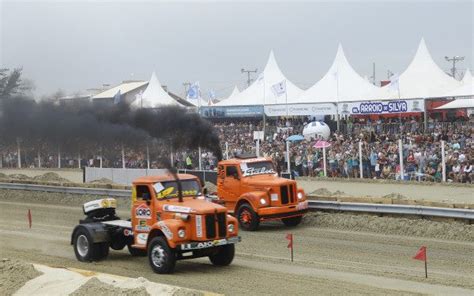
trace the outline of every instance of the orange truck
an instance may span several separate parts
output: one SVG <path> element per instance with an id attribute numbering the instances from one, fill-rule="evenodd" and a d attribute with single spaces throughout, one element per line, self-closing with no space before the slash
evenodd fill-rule
<path id="1" fill-rule="evenodd" d="M 142 177 L 133 181 L 132 192 L 131 219 L 123 220 L 116 216 L 116 200 L 112 198 L 101 199 L 88 202 L 83 205 L 83 210 L 86 217 L 74 228 L 71 239 L 76 257 L 79 261 L 87 262 L 105 259 L 109 253 L 109 249 L 120 250 L 127 246 L 130 253 L 135 256 L 148 256 L 149 264 L 155 273 L 172 273 L 175 267 L 176 260 L 204 257 L 209 257 L 212 264 L 219 266 L 226 266 L 232 262 L 235 252 L 234 245 L 241 240 L 238 234 L 238 223 L 236 219 L 228 214 L 228 210 L 224 207 L 213 202 L 204 196 L 200 181 L 197 177 L 187 174 L 180 174 L 176 175 L 166 174 L 167 175 Z"/>
<path id="2" fill-rule="evenodd" d="M 257 158 L 253 156 L 242 156 L 235 158 L 218 162 L 217 187 L 217 197 L 226 207 L 237 218 L 242 229 L 252 231 L 257 229 L 261 221 L 272 220 L 280 220 L 287 226 L 297 226 L 301 221 L 303 216 L 308 210 L 308 203 L 303 189 L 297 187 L 296 181 L 279 177 L 274 168 L 271 158 Z"/>

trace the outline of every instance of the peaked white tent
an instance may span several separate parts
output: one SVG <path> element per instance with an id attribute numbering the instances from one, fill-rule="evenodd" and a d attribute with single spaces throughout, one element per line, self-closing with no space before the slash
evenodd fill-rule
<path id="1" fill-rule="evenodd" d="M 469 83 L 471 83 L 473 78 L 471 73 L 469 69 L 468 68 L 464 74 L 463 79 L 461 81 L 462 84 Z"/>
<path id="2" fill-rule="evenodd" d="M 443 97 L 470 97 L 474 97 L 474 78 L 470 77 L 470 84 L 467 80 L 465 82 L 463 78 L 463 85 L 459 87 L 452 91 L 445 93 Z M 470 100 L 474 100 L 473 98 Z"/>
<path id="3" fill-rule="evenodd" d="M 410 99 L 431 98 L 440 97 L 444 94 L 455 89 L 462 84 L 444 72 L 433 60 L 428 50 L 423 38 L 422 38 L 414 58 L 407 68 L 398 78 L 387 85 L 373 92 L 367 94 L 367 99 Z"/>
<path id="4" fill-rule="evenodd" d="M 348 101 L 362 100 L 364 95 L 378 88 L 359 75 L 352 67 L 349 63 L 345 55 L 341 44 L 339 44 L 335 59 L 328 71 L 323 77 L 323 78 L 303 93 L 297 101 L 301 103 L 320 103 L 324 102 L 329 103 Z"/>
<path id="5" fill-rule="evenodd" d="M 137 95 L 137 98 L 132 102 L 131 107 L 134 108 L 156 108 L 166 106 L 184 106 L 179 103 L 166 92 L 163 88 L 157 77 L 155 72 L 153 72 L 147 87 L 141 96 Z"/>
<path id="6" fill-rule="evenodd" d="M 470 108 L 474 108 L 474 98 L 470 98 L 466 99 L 457 99 L 446 104 L 436 108 L 437 109 L 442 109 L 440 110 L 449 109 L 455 109 Z"/>
<path id="7" fill-rule="evenodd" d="M 230 97 L 216 104 L 216 106 L 240 106 L 263 105 L 295 103 L 302 92 L 303 91 L 286 78 L 281 71 L 274 57 L 273 51 L 271 51 L 265 68 L 254 83 L 240 93 Z"/>
<path id="8" fill-rule="evenodd" d="M 239 94 L 240 94 L 240 92 L 238 88 L 236 87 L 238 86 L 234 86 L 234 88 L 231 94 L 226 98 L 222 99 L 217 102 L 217 104 L 229 99 L 231 99 Z"/>

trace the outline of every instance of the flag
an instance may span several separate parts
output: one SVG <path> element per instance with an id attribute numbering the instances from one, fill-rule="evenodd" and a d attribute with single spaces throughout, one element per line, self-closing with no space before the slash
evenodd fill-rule
<path id="1" fill-rule="evenodd" d="M 276 84 L 272 85 L 272 89 L 276 96 L 280 96 L 284 94 L 286 94 L 286 80 L 284 80 Z"/>
<path id="2" fill-rule="evenodd" d="M 121 92 L 119 89 L 118 92 L 114 95 L 113 99 L 113 103 L 116 104 L 120 103 L 121 99 Z"/>
<path id="3" fill-rule="evenodd" d="M 293 236 L 292 234 L 288 234 L 287 233 L 286 238 L 289 242 L 287 248 L 291 248 L 292 250 L 293 246 Z"/>
<path id="4" fill-rule="evenodd" d="M 186 97 L 188 100 L 193 99 L 198 99 L 200 96 L 200 89 L 199 82 L 195 82 L 195 83 L 191 85 L 187 93 Z"/>
<path id="5" fill-rule="evenodd" d="M 427 258 L 426 253 L 426 246 L 422 246 L 418 251 L 416 254 L 416 255 L 412 258 L 416 260 L 425 261 L 425 263 Z"/>
<path id="6" fill-rule="evenodd" d="M 28 211 L 27 216 L 29 224 L 29 228 L 31 229 L 32 225 L 32 218 L 31 211 L 29 208 Z"/>

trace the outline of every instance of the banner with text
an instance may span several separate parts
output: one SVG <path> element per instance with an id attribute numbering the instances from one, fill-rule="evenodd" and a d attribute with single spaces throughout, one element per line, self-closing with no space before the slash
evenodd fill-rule
<path id="1" fill-rule="evenodd" d="M 352 115 L 387 114 L 400 113 L 421 112 L 425 111 L 424 105 L 424 101 L 422 100 L 403 100 L 381 101 L 352 102 L 348 103 L 339 103 L 338 105 L 339 115 Z"/>
<path id="2" fill-rule="evenodd" d="M 245 106 L 225 107 L 211 106 L 209 107 L 201 107 L 200 112 L 203 117 L 210 118 L 246 117 L 259 117 L 263 116 L 263 106 Z"/>
<path id="3" fill-rule="evenodd" d="M 296 116 L 319 115 L 332 115 L 336 114 L 336 110 L 337 110 L 335 105 L 330 103 L 324 103 L 320 104 L 306 104 L 284 105 L 268 105 L 264 107 L 265 114 L 270 117 L 283 116 Z"/>

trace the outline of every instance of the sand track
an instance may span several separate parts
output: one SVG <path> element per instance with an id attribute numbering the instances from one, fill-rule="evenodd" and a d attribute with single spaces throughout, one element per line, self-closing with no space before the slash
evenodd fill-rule
<path id="1" fill-rule="evenodd" d="M 237 255 L 233 264 L 226 268 L 217 268 L 209 264 L 208 259 L 201 259 L 178 262 L 175 275 L 156 275 L 151 271 L 146 258 L 130 257 L 126 251 L 112 251 L 107 260 L 90 264 L 78 262 L 69 243 L 71 231 L 83 213 L 78 205 L 54 204 L 52 199 L 47 204 L 39 204 L 34 197 L 23 197 L 18 202 L 11 198 L 4 199 L 0 193 L 0 257 L 18 258 L 28 261 L 42 264 L 73 267 L 133 277 L 142 276 L 152 281 L 233 295 L 252 294 L 300 294 L 338 294 L 367 295 L 387 294 L 391 295 L 412 294 L 474 294 L 474 255 L 474 242 L 470 240 L 450 240 L 333 229 L 331 225 L 317 226 L 305 225 L 292 230 L 295 236 L 295 262 L 289 262 L 289 254 L 284 236 L 289 230 L 278 223 L 265 224 L 259 232 L 241 232 L 243 241 L 237 247 Z M 423 263 L 410 258 L 423 243 L 428 247 L 429 268 L 430 278 L 424 279 Z M 28 207 L 32 210 L 34 228 L 28 229 L 26 215 Z M 128 210 L 121 208 L 119 214 L 128 218 Z"/>

